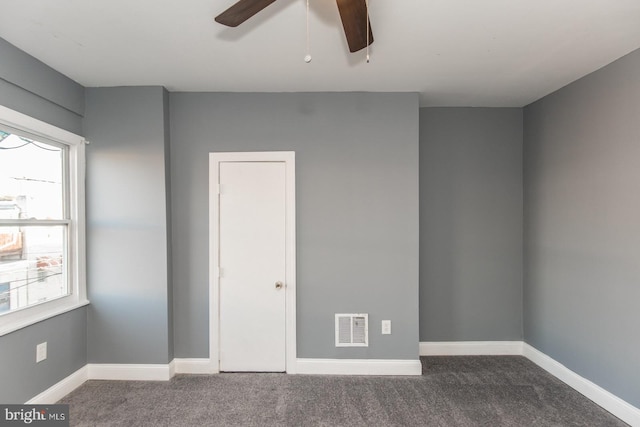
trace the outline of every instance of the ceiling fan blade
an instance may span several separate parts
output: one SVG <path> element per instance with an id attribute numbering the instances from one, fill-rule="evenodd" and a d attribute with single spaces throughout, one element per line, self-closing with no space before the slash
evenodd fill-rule
<path id="1" fill-rule="evenodd" d="M 231 27 L 235 27 L 244 22 L 274 2 L 276 0 L 240 0 L 215 18 L 215 21 L 221 24 Z"/>
<path id="2" fill-rule="evenodd" d="M 367 46 L 367 30 L 369 34 L 368 41 L 370 45 L 373 41 L 373 37 L 370 25 L 367 25 L 367 5 L 366 0 L 337 0 L 337 3 L 349 48 L 351 52 L 355 52 L 364 48 Z"/>

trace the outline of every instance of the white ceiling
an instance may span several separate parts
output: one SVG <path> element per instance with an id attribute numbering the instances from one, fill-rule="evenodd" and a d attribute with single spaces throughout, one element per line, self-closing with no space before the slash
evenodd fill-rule
<path id="1" fill-rule="evenodd" d="M 640 0 L 370 0 L 370 15 L 375 41 L 371 48 L 371 62 L 366 64 L 364 52 L 349 54 L 335 0 L 310 0 L 310 35 L 312 63 L 304 63 L 306 34 L 305 23 L 306 0 L 279 0 L 237 28 L 228 28 L 214 22 L 213 18 L 232 4 L 235 0 L 0 0 L 0 36 L 59 71 L 85 86 L 163 85 L 172 91 L 294 92 L 299 91 L 420 91 L 422 106 L 523 106 L 591 72 L 640 47 Z"/>

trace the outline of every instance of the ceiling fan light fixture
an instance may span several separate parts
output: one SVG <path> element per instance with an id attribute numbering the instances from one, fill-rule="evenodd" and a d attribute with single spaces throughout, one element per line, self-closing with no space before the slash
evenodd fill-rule
<path id="1" fill-rule="evenodd" d="M 368 0 L 336 0 L 350 52 L 356 52 L 369 46 L 374 41 L 369 20 L 368 9 Z M 215 21 L 226 26 L 235 27 L 241 24 L 277 0 L 239 0 L 219 15 L 215 17 Z M 307 21 L 308 19 L 308 2 L 307 4 Z"/>

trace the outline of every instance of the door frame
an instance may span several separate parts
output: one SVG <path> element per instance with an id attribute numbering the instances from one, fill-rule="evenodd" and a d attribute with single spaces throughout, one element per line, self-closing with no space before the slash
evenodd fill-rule
<path id="1" fill-rule="evenodd" d="M 219 189 L 220 163 L 227 162 L 285 162 L 285 276 L 284 280 L 286 288 L 285 305 L 285 342 L 286 372 L 290 374 L 296 373 L 296 360 L 297 356 L 296 343 L 296 240 L 295 227 L 296 223 L 295 200 L 295 151 L 275 151 L 271 152 L 223 152 L 209 153 L 209 355 L 209 373 L 220 373 L 220 293 L 219 264 Z"/>

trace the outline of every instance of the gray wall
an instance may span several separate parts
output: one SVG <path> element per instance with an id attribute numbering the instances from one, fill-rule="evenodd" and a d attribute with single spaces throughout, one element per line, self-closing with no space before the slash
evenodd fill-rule
<path id="1" fill-rule="evenodd" d="M 162 87 L 137 87 L 133 88 L 96 88 L 86 90 L 85 136 L 91 143 L 87 148 L 87 220 L 88 292 L 91 303 L 88 310 L 88 360 L 92 363 L 168 363 L 171 356 L 170 313 L 170 288 L 168 259 L 166 150 L 167 142 L 165 103 L 168 99 Z"/>
<path id="2" fill-rule="evenodd" d="M 0 403 L 23 403 L 86 365 L 86 308 L 83 307 L 0 337 L 0 390 Z M 76 102 L 83 97 L 83 90 L 81 86 L 11 45 L 0 38 L 0 104 L 72 132 L 81 133 L 81 116 L 83 112 L 83 102 Z M 48 358 L 39 364 L 35 363 L 35 346 L 44 341 L 48 341 Z"/>
<path id="3" fill-rule="evenodd" d="M 298 357 L 325 358 L 371 358 L 418 359 L 418 94 L 348 93 L 274 94 L 171 93 L 171 146 L 175 343 L 175 357 L 208 357 L 208 152 L 222 151 L 292 150 L 296 152 L 297 218 L 297 334 Z M 365 349 L 335 349 L 334 344 L 334 314 L 340 312 L 367 312 L 370 316 L 370 346 Z M 379 333 L 382 319 L 391 319 L 393 334 L 385 337 Z"/>
<path id="4" fill-rule="evenodd" d="M 173 360 L 174 356 L 174 327 L 173 304 L 173 270 L 172 266 L 173 250 L 172 236 L 171 215 L 171 195 L 170 150 L 170 115 L 169 92 L 164 88 L 163 93 L 164 147 L 165 187 L 166 202 L 165 203 L 166 226 L 167 274 L 167 294 L 168 298 L 167 305 L 168 315 L 167 319 L 168 337 L 168 352 L 169 360 Z"/>
<path id="5" fill-rule="evenodd" d="M 87 364 L 86 343 L 86 309 L 82 308 L 62 314 L 6 335 L 0 338 L 0 401 L 4 404 L 12 403 L 19 404 L 24 403 L 81 368 Z M 47 359 L 36 364 L 36 345 L 47 341 Z"/>
<path id="6" fill-rule="evenodd" d="M 493 341 L 522 339 L 522 211 L 523 207 L 522 172 L 522 108 L 420 108 L 420 341 Z"/>
<path id="7" fill-rule="evenodd" d="M 0 38 L 0 103 L 5 106 L 21 112 L 30 116 L 81 135 L 81 119 L 84 112 L 84 88 L 72 80 Z"/>
<path id="8" fill-rule="evenodd" d="M 640 408 L 640 342 L 638 338 L 640 287 L 640 50 L 639 50 L 525 108 L 525 252 L 524 321 L 526 342 L 583 376 L 635 406 Z"/>

